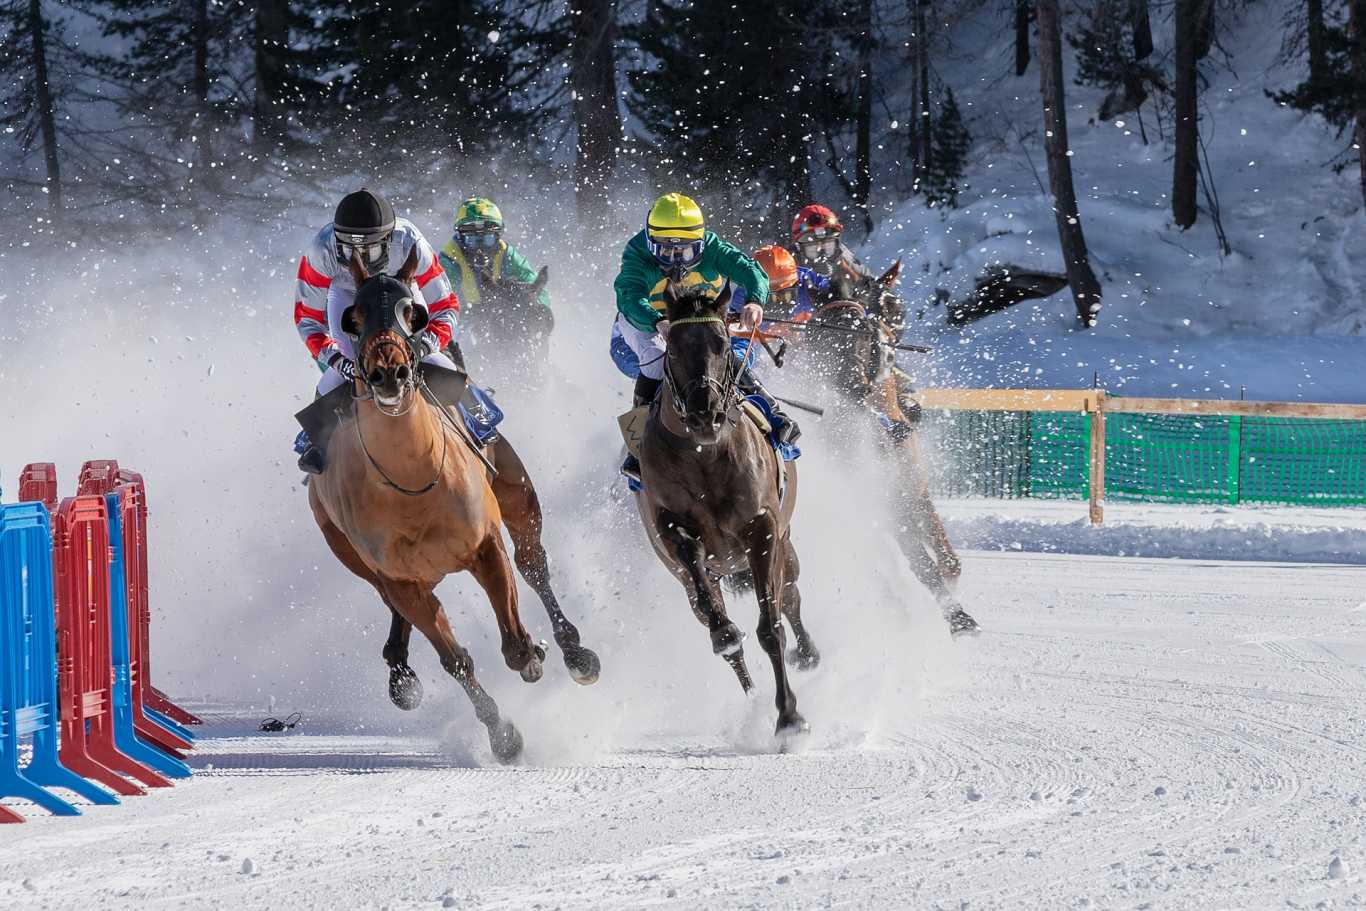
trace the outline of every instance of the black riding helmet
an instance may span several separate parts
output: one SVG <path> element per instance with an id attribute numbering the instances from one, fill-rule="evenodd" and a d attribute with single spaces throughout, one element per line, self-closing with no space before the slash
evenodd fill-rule
<path id="1" fill-rule="evenodd" d="M 385 198 L 365 187 L 343 197 L 334 214 L 333 229 L 337 255 L 344 262 L 350 259 L 352 250 L 359 251 L 364 265 L 371 272 L 383 269 L 387 265 L 388 243 L 395 226 L 394 210 Z"/>

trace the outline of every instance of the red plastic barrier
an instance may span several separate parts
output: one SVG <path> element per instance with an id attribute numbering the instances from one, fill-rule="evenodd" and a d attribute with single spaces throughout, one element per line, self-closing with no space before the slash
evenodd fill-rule
<path id="1" fill-rule="evenodd" d="M 141 474 L 125 469 L 117 469 L 118 482 L 130 485 L 136 489 L 135 510 L 121 513 L 125 539 L 130 627 L 134 630 L 132 656 L 141 672 L 136 683 L 141 689 L 137 697 L 142 704 L 183 725 L 202 725 L 200 718 L 177 705 L 153 685 L 150 668 L 150 627 L 151 621 L 148 578 L 148 512 L 145 485 Z"/>
<path id="2" fill-rule="evenodd" d="M 125 586 L 129 617 L 129 678 L 131 689 L 131 710 L 135 733 L 176 758 L 184 759 L 184 751 L 192 750 L 192 743 L 148 719 L 144 713 L 150 687 L 147 683 L 146 666 L 150 620 L 148 601 L 146 531 L 146 510 L 141 475 L 122 469 L 112 460 L 96 460 L 83 464 L 78 484 L 78 493 L 82 495 L 120 492 L 120 523 L 123 529 Z"/>
<path id="3" fill-rule="evenodd" d="M 55 513 L 57 506 L 57 479 L 55 465 L 51 463 L 30 463 L 24 467 L 19 480 L 19 501 L 24 502 L 42 502 L 47 508 L 50 514 Z"/>
<path id="4" fill-rule="evenodd" d="M 122 775 L 127 775 L 155 787 L 170 786 L 170 781 L 120 752 L 114 740 L 109 612 L 109 535 L 104 497 L 97 494 L 64 499 L 54 518 L 54 564 L 58 645 L 58 687 L 61 706 L 61 731 L 60 762 L 67 768 L 127 796 L 145 793 Z"/>

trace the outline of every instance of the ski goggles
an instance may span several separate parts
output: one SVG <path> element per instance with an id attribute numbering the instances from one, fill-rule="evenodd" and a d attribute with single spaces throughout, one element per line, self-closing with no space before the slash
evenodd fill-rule
<path id="1" fill-rule="evenodd" d="M 501 227 L 495 222 L 470 222 L 459 225 L 457 229 L 457 239 L 463 246 L 474 247 L 491 248 L 497 245 L 501 234 Z"/>
<path id="2" fill-rule="evenodd" d="M 804 236 L 797 241 L 797 245 L 803 254 L 809 257 L 819 255 L 828 257 L 834 254 L 838 248 L 839 238 L 839 232 L 828 229 L 820 229 Z"/>
<path id="3" fill-rule="evenodd" d="M 798 287 L 795 285 L 788 288 L 777 290 L 770 290 L 768 300 L 775 303 L 789 306 L 796 301 L 798 293 Z"/>
<path id="4" fill-rule="evenodd" d="M 704 239 L 666 238 L 658 238 L 647 235 L 647 244 L 651 253 L 660 264 L 671 266 L 690 266 L 700 259 L 705 243 Z"/>
<path id="5" fill-rule="evenodd" d="M 386 255 L 389 236 L 378 237 L 371 235 L 336 233 L 335 238 L 335 247 L 338 258 L 342 263 L 349 262 L 357 253 L 362 264 L 373 264 L 382 261 Z"/>

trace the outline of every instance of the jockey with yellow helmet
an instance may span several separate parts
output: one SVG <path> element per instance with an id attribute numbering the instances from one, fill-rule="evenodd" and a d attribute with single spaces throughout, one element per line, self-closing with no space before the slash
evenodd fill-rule
<path id="1" fill-rule="evenodd" d="M 631 238 L 623 252 L 621 268 L 614 284 L 618 313 L 613 327 L 611 353 L 621 372 L 635 378 L 634 402 L 638 405 L 653 401 L 662 384 L 668 325 L 665 310 L 664 293 L 669 280 L 690 287 L 702 284 L 718 294 L 728 280 L 732 285 L 731 311 L 738 312 L 741 326 L 747 330 L 757 327 L 763 316 L 763 305 L 770 291 L 766 272 L 751 257 L 705 228 L 703 214 L 695 200 L 676 192 L 657 198 L 648 215 L 645 228 Z M 780 442 L 794 442 L 801 432 L 745 366 L 736 382 L 742 393 L 762 396 L 771 407 L 775 432 Z M 622 467 L 622 473 L 639 481 L 639 462 L 630 455 Z"/>

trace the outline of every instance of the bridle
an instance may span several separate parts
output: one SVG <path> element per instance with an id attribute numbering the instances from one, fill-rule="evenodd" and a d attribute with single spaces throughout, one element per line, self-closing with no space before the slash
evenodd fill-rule
<path id="1" fill-rule="evenodd" d="M 388 417 L 400 417 L 409 413 L 420 397 L 417 393 L 420 382 L 418 366 L 419 360 L 416 339 L 421 333 L 401 333 L 412 357 L 407 377 L 400 388 L 400 402 L 396 411 L 389 411 L 380 403 L 366 377 L 367 373 L 358 358 L 357 378 L 364 390 L 363 394 L 352 393 L 353 400 L 372 400 L 377 411 Z M 370 464 L 389 487 L 406 496 L 415 497 L 427 493 L 437 485 L 444 473 L 449 447 L 449 438 L 444 424 L 440 423 L 442 442 L 442 454 L 436 471 L 431 481 L 423 487 L 415 489 L 403 487 L 391 478 L 369 451 L 361 430 L 359 413 L 353 421 L 360 446 Z"/>
<path id="2" fill-rule="evenodd" d="M 739 361 L 730 350 L 729 333 L 723 328 L 728 324 L 724 318 L 714 315 L 683 317 L 670 322 L 670 331 L 680 325 L 716 324 L 721 326 L 726 339 L 727 368 L 725 378 L 720 380 L 704 374 L 694 379 L 681 389 L 673 375 L 670 357 L 665 353 L 663 371 L 672 407 L 680 419 L 686 419 L 688 412 L 686 404 L 692 393 L 700 389 L 712 389 L 728 411 L 735 401 L 739 374 Z"/>

